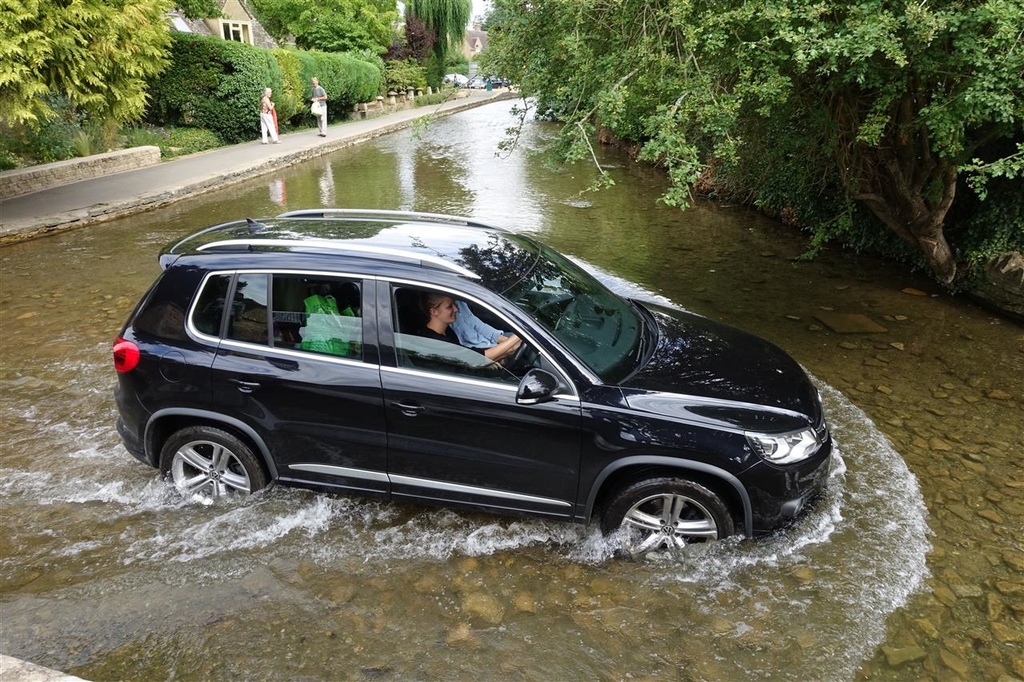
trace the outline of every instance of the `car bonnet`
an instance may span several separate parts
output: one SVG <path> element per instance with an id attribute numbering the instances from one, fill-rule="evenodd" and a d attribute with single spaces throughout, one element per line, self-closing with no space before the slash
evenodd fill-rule
<path id="1" fill-rule="evenodd" d="M 796 429 L 817 423 L 821 418 L 818 394 L 806 373 L 788 354 L 773 344 L 745 331 L 689 313 L 645 304 L 657 323 L 659 341 L 643 366 L 620 385 L 628 403 L 635 408 L 680 416 L 693 415 L 730 422 L 746 428 L 764 428 L 770 430 Z"/>

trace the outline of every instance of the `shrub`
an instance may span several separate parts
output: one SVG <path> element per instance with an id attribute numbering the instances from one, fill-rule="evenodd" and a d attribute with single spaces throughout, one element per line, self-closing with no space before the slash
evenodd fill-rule
<path id="1" fill-rule="evenodd" d="M 123 134 L 126 147 L 147 146 L 156 146 L 160 148 L 162 160 L 190 154 L 221 146 L 223 142 L 214 132 L 204 129 L 185 127 L 159 127 L 148 125 L 143 125 L 123 130 Z"/>
<path id="2" fill-rule="evenodd" d="M 225 142 L 234 143 L 253 138 L 258 132 L 258 106 L 265 86 L 281 91 L 282 77 L 280 66 L 270 51 L 241 43 L 191 34 L 174 33 L 172 44 L 172 65 L 151 90 L 152 99 L 146 119 L 154 124 L 173 124 L 203 128 L 213 131 Z"/>
<path id="3" fill-rule="evenodd" d="M 90 134 L 84 130 L 78 130 L 74 135 L 72 139 L 72 146 L 74 150 L 74 155 L 78 157 L 83 157 L 90 156 L 93 152 L 94 145 Z"/>
<path id="4" fill-rule="evenodd" d="M 330 97 L 329 115 L 332 120 L 347 116 L 353 104 L 375 98 L 382 81 L 382 67 L 348 54 L 333 54 L 282 49 L 272 51 L 240 43 L 189 34 L 174 34 L 171 52 L 173 63 L 151 90 L 152 101 L 147 113 L 147 121 L 153 124 L 196 127 L 213 131 L 227 144 L 254 138 L 259 130 L 258 105 L 265 87 L 273 88 L 279 122 L 300 122 L 308 108 L 311 77 L 317 76 Z"/>
<path id="5" fill-rule="evenodd" d="M 301 65 L 304 110 L 308 112 L 309 96 L 311 88 L 310 79 L 316 76 L 328 95 L 328 116 L 331 121 L 347 117 L 355 104 L 368 101 L 375 98 L 380 91 L 383 81 L 383 67 L 347 54 L 340 54 L 309 51 L 297 52 Z"/>
<path id="6" fill-rule="evenodd" d="M 280 48 L 272 51 L 277 61 L 282 74 L 282 85 L 280 90 L 276 90 L 272 96 L 278 116 L 279 124 L 283 125 L 286 121 L 301 120 L 302 114 L 309 115 L 308 109 L 310 84 L 308 79 L 303 79 L 302 62 L 294 49 L 286 49 Z"/>
<path id="7" fill-rule="evenodd" d="M 410 86 L 421 88 L 426 87 L 426 71 L 421 65 L 411 59 L 402 61 L 390 61 L 385 63 L 384 72 L 384 91 L 404 91 Z"/>
<path id="8" fill-rule="evenodd" d="M 10 150 L 29 161 L 37 163 L 47 163 L 71 158 L 75 156 L 74 138 L 81 129 L 85 117 L 73 108 L 67 98 L 59 95 L 49 94 L 43 96 L 47 104 L 56 115 L 52 118 L 39 121 L 34 125 L 21 125 L 14 128 Z"/>
<path id="9" fill-rule="evenodd" d="M 18 157 L 7 149 L 0 149 L 0 171 L 11 170 L 20 167 Z"/>

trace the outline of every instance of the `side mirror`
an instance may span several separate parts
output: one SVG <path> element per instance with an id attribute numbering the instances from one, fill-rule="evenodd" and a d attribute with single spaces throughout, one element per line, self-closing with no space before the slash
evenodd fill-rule
<path id="1" fill-rule="evenodd" d="M 558 379 L 551 373 L 542 369 L 535 368 L 526 373 L 519 383 L 516 396 L 516 403 L 524 405 L 533 405 L 551 400 L 558 389 Z"/>

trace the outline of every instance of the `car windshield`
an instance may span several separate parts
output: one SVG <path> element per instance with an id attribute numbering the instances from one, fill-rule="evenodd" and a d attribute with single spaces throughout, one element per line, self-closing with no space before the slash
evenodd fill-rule
<path id="1" fill-rule="evenodd" d="M 529 242 L 518 245 L 534 253 L 535 259 L 523 275 L 502 292 L 506 298 L 528 313 L 563 343 L 582 362 L 607 383 L 616 383 L 633 371 L 642 352 L 643 320 L 632 305 L 610 291 L 592 276 L 567 258 L 548 248 Z"/>

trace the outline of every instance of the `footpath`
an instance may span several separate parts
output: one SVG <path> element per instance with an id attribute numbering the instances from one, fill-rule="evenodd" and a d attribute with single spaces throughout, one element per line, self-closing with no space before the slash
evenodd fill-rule
<path id="1" fill-rule="evenodd" d="M 319 137 L 316 128 L 280 135 L 280 144 L 263 145 L 258 136 L 258 127 L 254 125 L 254 141 L 220 148 L 145 167 L 50 188 L 24 195 L 0 200 L 0 245 L 24 240 L 62 230 L 80 227 L 153 209 L 193 196 L 217 189 L 392 132 L 409 127 L 418 119 L 448 115 L 503 99 L 510 99 L 518 96 L 506 90 L 469 90 L 467 96 L 440 104 L 403 110 L 371 118 L 329 125 L 326 139 Z"/>

